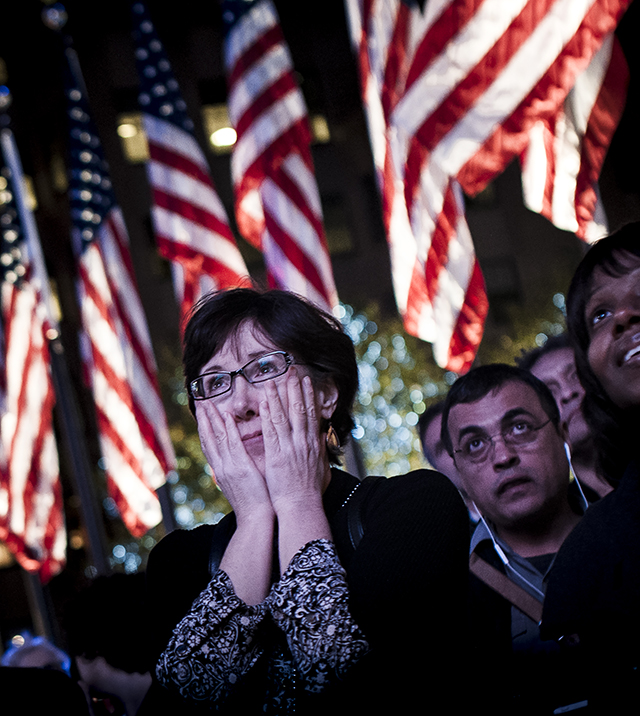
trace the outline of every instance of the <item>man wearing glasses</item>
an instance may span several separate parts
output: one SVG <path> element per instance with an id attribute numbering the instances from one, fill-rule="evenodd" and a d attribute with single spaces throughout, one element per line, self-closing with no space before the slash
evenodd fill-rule
<path id="1" fill-rule="evenodd" d="M 586 504 L 574 499 L 577 485 L 571 482 L 565 431 L 554 399 L 547 386 L 529 372 L 514 366 L 498 364 L 478 367 L 456 381 L 446 398 L 442 421 L 442 441 L 453 459 L 463 486 L 481 517 L 470 543 L 470 634 L 476 655 L 477 695 L 494 713 L 553 714 L 555 709 L 567 706 L 580 710 L 582 683 L 571 675 L 579 672 L 574 652 L 554 642 L 540 641 L 539 625 L 547 578 L 559 547 L 577 523 Z"/>

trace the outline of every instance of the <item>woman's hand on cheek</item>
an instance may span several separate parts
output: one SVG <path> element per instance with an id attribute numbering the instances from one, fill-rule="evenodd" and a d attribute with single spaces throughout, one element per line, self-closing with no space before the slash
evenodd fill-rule
<path id="1" fill-rule="evenodd" d="M 210 400 L 204 407 L 197 406 L 198 430 L 203 451 L 213 471 L 217 484 L 227 499 L 239 521 L 260 511 L 273 511 L 264 477 L 246 450 L 235 421 L 229 413 L 222 413 Z"/>
<path id="2" fill-rule="evenodd" d="M 265 450 L 265 476 L 272 503 L 277 514 L 280 507 L 293 505 L 306 506 L 309 502 L 320 501 L 324 489 L 328 463 L 326 459 L 325 447 L 321 439 L 314 391 L 310 377 L 304 376 L 302 380 L 293 366 L 283 381 L 265 383 L 265 400 L 261 403 L 260 410 Z"/>

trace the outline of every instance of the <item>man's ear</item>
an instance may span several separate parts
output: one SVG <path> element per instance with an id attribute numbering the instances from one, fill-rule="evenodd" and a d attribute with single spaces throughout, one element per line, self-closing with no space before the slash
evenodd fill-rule
<path id="1" fill-rule="evenodd" d="M 332 379 L 328 379 L 318 388 L 316 392 L 319 414 L 319 416 L 329 421 L 335 410 L 339 396 L 339 392 L 337 387 Z"/>
<path id="2" fill-rule="evenodd" d="M 569 439 L 568 422 L 566 421 L 562 421 L 559 426 L 559 430 L 558 431 L 563 442 L 571 448 L 572 447 Z"/>

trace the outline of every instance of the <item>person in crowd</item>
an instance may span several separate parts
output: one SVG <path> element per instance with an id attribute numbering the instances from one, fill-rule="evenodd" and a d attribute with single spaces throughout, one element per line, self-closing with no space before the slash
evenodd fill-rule
<path id="1" fill-rule="evenodd" d="M 336 468 L 352 427 L 351 407 L 357 390 L 357 367 L 353 345 L 336 319 L 292 293 L 241 288 L 206 296 L 195 308 L 184 333 L 184 364 L 186 383 L 203 450 L 233 511 L 217 524 L 169 534 L 152 550 L 147 567 L 147 582 L 160 644 L 157 679 L 142 707 L 145 714 L 198 712 L 308 714 L 356 712 L 380 714 L 414 708 L 418 699 L 440 712 L 447 706 L 455 711 L 464 695 L 456 685 L 463 668 L 461 611 L 466 603 L 468 529 L 464 505 L 449 479 L 426 469 L 398 477 L 358 479 Z"/>
<path id="2" fill-rule="evenodd" d="M 461 494 L 467 508 L 472 529 L 474 529 L 479 517 L 474 505 L 466 493 L 459 476 L 454 462 L 447 452 L 441 438 L 442 413 L 444 406 L 444 399 L 432 404 L 420 415 L 418 423 L 418 430 L 424 456 L 430 466 L 450 479 Z"/>
<path id="3" fill-rule="evenodd" d="M 473 688 L 479 703 L 495 714 L 552 714 L 555 709 L 580 702 L 580 684 L 568 679 L 576 665 L 562 662 L 559 645 L 541 640 L 538 626 L 546 588 L 546 580 L 559 548 L 580 520 L 580 510 L 571 496 L 570 469 L 565 451 L 566 435 L 555 400 L 546 385 L 528 371 L 504 363 L 477 367 L 454 382 L 446 399 L 442 417 L 442 441 L 455 464 L 465 490 L 481 517 L 470 543 L 470 638 L 476 649 Z"/>
<path id="4" fill-rule="evenodd" d="M 583 520 L 563 546 L 550 579 L 541 629 L 544 637 L 556 639 L 584 652 L 588 667 L 587 676 L 593 688 L 590 703 L 598 713 L 625 713 L 640 691 L 640 441 L 640 223 L 627 225 L 614 234 L 594 244 L 578 266 L 567 295 L 568 329 L 574 344 L 578 374 L 585 389 L 585 413 L 598 447 L 599 470 L 616 489 L 591 507 Z"/>
<path id="5" fill-rule="evenodd" d="M 68 654 L 45 637 L 33 636 L 27 632 L 18 636 L 0 658 L 0 712 L 4 714 L 20 714 L 26 716 L 37 716 L 57 709 L 71 716 L 92 716 L 82 690 L 74 679 L 70 677 L 71 660 Z"/>
<path id="6" fill-rule="evenodd" d="M 146 579 L 143 573 L 129 574 L 116 573 L 98 577 L 66 603 L 64 625 L 69 652 L 73 658 L 73 672 L 85 694 L 93 716 L 135 716 L 151 684 L 151 672 L 154 666 L 151 649 L 152 631 L 147 612 L 146 591 Z"/>
<path id="7" fill-rule="evenodd" d="M 611 491 L 613 487 L 596 471 L 596 454 L 594 438 L 583 413 L 584 390 L 578 378 L 575 363 L 574 351 L 567 333 L 549 338 L 543 346 L 530 350 L 515 361 L 519 367 L 529 370 L 549 387 L 558 405 L 562 422 L 566 425 L 571 446 L 571 457 L 572 465 L 580 479 L 580 483 L 592 502 Z"/>

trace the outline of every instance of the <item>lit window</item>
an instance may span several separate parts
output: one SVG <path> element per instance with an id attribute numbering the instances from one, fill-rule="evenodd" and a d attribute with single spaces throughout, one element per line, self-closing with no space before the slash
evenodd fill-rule
<path id="1" fill-rule="evenodd" d="M 237 139 L 237 132 L 231 127 L 222 127 L 211 134 L 210 139 L 211 143 L 216 149 L 220 149 L 233 146 Z"/>
<path id="2" fill-rule="evenodd" d="M 118 116 L 117 132 L 121 140 L 122 148 L 126 159 L 132 163 L 141 163 L 149 160 L 149 152 L 147 140 L 143 125 L 142 116 L 140 113 L 127 113 Z"/>
<path id="3" fill-rule="evenodd" d="M 326 117 L 320 114 L 310 115 L 310 121 L 313 138 L 316 143 L 327 143 L 331 141 L 331 138 L 329 128 Z"/>
<path id="4" fill-rule="evenodd" d="M 228 114 L 226 104 L 204 105 L 202 109 L 203 122 L 206 134 L 209 140 L 213 152 L 217 154 L 227 154 L 231 152 L 232 148 L 236 141 L 237 135 L 231 124 Z"/>

